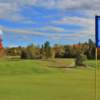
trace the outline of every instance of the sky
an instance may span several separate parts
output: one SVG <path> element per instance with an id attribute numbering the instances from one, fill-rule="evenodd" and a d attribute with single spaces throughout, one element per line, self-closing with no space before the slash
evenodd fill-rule
<path id="1" fill-rule="evenodd" d="M 4 47 L 13 46 L 25 46 L 33 43 L 37 45 L 41 45 L 42 44 L 46 41 L 48 41 L 52 44 L 50 45 L 59 44 L 73 44 L 86 41 L 90 38 L 94 40 L 95 40 L 95 15 L 100 15 L 100 0 L 0 0 L 0 34 L 2 34 L 3 42 Z"/>

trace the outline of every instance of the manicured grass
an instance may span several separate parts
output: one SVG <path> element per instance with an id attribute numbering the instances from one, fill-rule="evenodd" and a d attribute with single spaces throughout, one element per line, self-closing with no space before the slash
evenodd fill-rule
<path id="1" fill-rule="evenodd" d="M 96 70 L 96 88 L 97 100 L 100 100 L 100 69 Z"/>
<path id="2" fill-rule="evenodd" d="M 53 65 L 58 66 L 59 64 L 64 65 L 72 63 L 74 61 L 71 59 L 65 59 L 61 61 L 62 60 L 59 59 L 55 60 L 44 61 L 34 60 L 12 60 L 1 60 L 0 63 L 0 100 L 95 100 L 95 70 L 90 68 L 69 68 L 65 70 L 63 68 L 63 70 L 55 68 L 52 68 Z M 96 95 L 98 96 L 98 100 L 100 99 L 99 93 Z M 99 77 L 98 76 L 98 84 L 100 84 Z M 96 91 L 99 91 L 99 85 L 98 85 L 98 90 Z M 99 74 L 99 69 L 98 72 Z"/>
<path id="3" fill-rule="evenodd" d="M 0 76 L 0 100 L 95 100 L 94 97 L 94 73 L 93 71 L 85 70 L 68 70 L 68 72 L 61 74 L 63 73 L 55 74 L 43 74 L 25 75 L 7 76 Z"/>

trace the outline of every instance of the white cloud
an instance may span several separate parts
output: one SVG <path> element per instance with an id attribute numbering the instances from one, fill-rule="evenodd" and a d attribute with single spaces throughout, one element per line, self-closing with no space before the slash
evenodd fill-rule
<path id="1" fill-rule="evenodd" d="M 49 39 L 53 39 L 54 40 L 55 39 L 56 40 L 60 39 L 59 40 L 63 39 L 67 40 L 65 39 L 70 40 L 68 39 L 78 40 L 84 37 L 88 37 L 92 34 L 86 34 L 86 32 L 81 33 L 80 31 L 76 33 L 72 34 L 68 33 L 70 34 L 66 33 L 67 34 L 63 33 L 59 33 L 57 34 L 55 33 L 51 34 L 44 32 L 39 32 L 34 30 L 28 29 L 13 29 L 5 27 L 0 27 L 1 29 L 2 30 L 6 33 L 11 33 L 9 32 L 13 33 L 22 34 L 23 36 L 24 37 L 25 34 L 28 35 L 26 34 L 30 35 L 42 37 L 45 37 Z M 85 33 L 85 34 L 84 35 L 84 33 Z M 8 34 L 8 35 L 9 35 L 10 34 Z M 23 35 L 23 34 L 24 34 L 24 35 Z"/>
<path id="2" fill-rule="evenodd" d="M 39 32 L 37 32 L 32 29 L 27 30 L 21 29 L 15 29 L 3 28 L 4 31 L 9 32 L 14 32 L 24 34 L 30 34 L 28 33 L 38 36 L 45 36 L 49 38 L 59 39 L 70 38 L 74 36 L 76 37 L 74 38 L 79 37 L 80 39 L 84 36 L 85 37 L 90 36 L 94 37 L 95 33 L 95 23 L 94 16 L 100 14 L 100 0 L 0 0 L 0 19 L 6 19 L 14 21 L 22 21 L 26 23 L 33 23 L 33 21 L 25 19 L 25 17 L 21 16 L 20 13 L 19 13 L 24 5 L 40 6 L 44 7 L 48 9 L 57 9 L 61 11 L 61 15 L 63 12 L 66 13 L 70 10 L 71 11 L 80 11 L 84 15 L 87 17 L 77 17 L 77 14 L 76 17 L 66 17 L 62 15 L 64 17 L 60 20 L 56 21 L 55 20 L 53 24 L 69 24 L 81 26 L 83 29 L 77 31 L 71 30 L 73 34 L 67 34 L 69 30 L 67 29 L 59 28 L 61 27 L 48 26 L 41 30 L 49 31 L 58 32 L 66 32 L 66 34 L 51 34 Z"/>
<path id="3" fill-rule="evenodd" d="M 3 35 L 3 31 L 1 29 L 0 31 L 0 35 Z"/>
<path id="4" fill-rule="evenodd" d="M 51 32 L 52 31 L 54 33 L 62 33 L 67 31 L 64 29 L 64 28 L 52 26 L 47 26 L 39 29 L 42 31 L 47 31 Z"/>
<path id="5" fill-rule="evenodd" d="M 63 17 L 62 19 L 55 22 L 55 23 L 60 24 L 68 24 L 79 25 L 84 26 L 89 25 L 93 25 L 94 23 L 94 19 L 90 18 L 78 17 Z"/>
<path id="6" fill-rule="evenodd" d="M 89 0 L 0 0 L 0 18 L 5 18 L 5 17 L 9 19 L 11 19 L 11 18 L 16 20 L 17 19 L 22 19 L 21 17 L 23 16 L 17 15 L 20 13 L 18 13 L 21 9 L 23 6 L 27 5 L 38 6 L 42 6 L 49 9 L 59 9 L 63 11 L 61 12 L 66 11 L 72 10 L 77 11 L 81 11 L 81 13 L 85 13 L 83 14 L 89 16 L 87 17 L 92 17 L 93 19 L 93 16 L 100 14 L 99 10 L 100 8 L 100 0 L 91 0 L 93 1 Z"/>
<path id="7" fill-rule="evenodd" d="M 65 25 L 69 24 L 75 26 L 76 26 L 76 25 L 81 27 L 83 29 L 79 29 L 79 31 L 78 31 L 80 34 L 84 34 L 86 36 L 92 36 L 90 35 L 94 36 L 95 34 L 95 19 L 91 18 L 77 17 L 65 17 L 60 20 L 53 22 L 56 24 L 61 24 L 59 25 L 63 24 L 67 24 Z M 76 31 L 72 33 L 75 33 L 77 31 L 74 30 L 73 31 Z"/>

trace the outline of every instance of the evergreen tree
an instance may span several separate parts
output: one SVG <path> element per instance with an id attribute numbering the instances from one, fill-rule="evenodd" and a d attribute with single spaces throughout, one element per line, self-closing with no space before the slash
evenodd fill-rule
<path id="1" fill-rule="evenodd" d="M 46 58 L 50 58 L 52 55 L 50 44 L 47 40 L 44 44 L 44 48 L 45 56 Z"/>
<path id="2" fill-rule="evenodd" d="M 90 59 L 95 59 L 95 47 L 96 49 L 95 44 L 90 38 L 88 42 L 89 47 L 87 53 L 87 57 Z"/>

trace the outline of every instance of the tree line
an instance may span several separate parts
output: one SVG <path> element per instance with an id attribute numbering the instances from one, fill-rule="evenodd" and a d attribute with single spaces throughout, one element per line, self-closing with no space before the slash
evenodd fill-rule
<path id="1" fill-rule="evenodd" d="M 95 42 L 90 39 L 89 38 L 88 42 L 75 44 L 73 45 L 62 45 L 56 44 L 53 46 L 51 46 L 49 41 L 47 41 L 41 46 L 37 46 L 33 44 L 29 45 L 26 47 L 20 47 L 22 46 L 18 47 L 6 48 L 6 52 L 7 56 L 20 56 L 21 59 L 41 59 L 56 58 L 76 58 L 79 54 L 83 54 L 84 55 L 89 59 L 95 59 L 95 51 L 96 45 L 95 47 Z M 99 51 L 100 51 L 98 48 L 98 57 L 100 60 L 100 55 Z"/>

